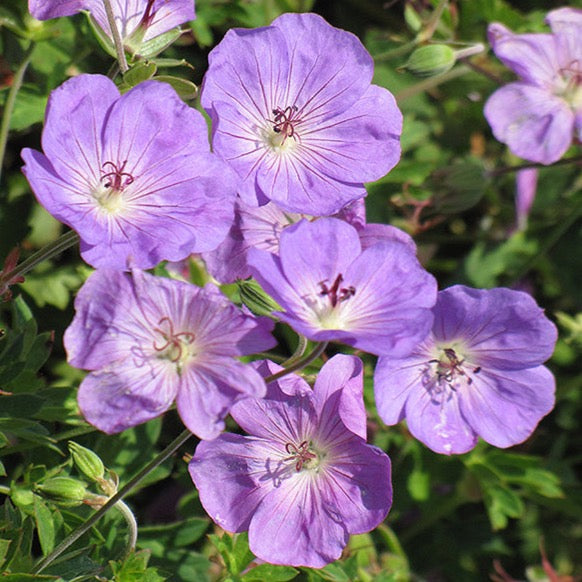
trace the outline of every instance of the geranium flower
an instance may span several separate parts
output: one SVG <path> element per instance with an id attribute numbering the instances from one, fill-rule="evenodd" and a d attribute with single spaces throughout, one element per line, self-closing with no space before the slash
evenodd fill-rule
<path id="1" fill-rule="evenodd" d="M 213 149 L 231 163 L 242 179 L 239 192 L 244 202 L 253 205 L 274 201 L 284 210 L 320 216 L 334 214 L 351 201 L 365 196 L 364 182 L 375 180 L 385 175 L 399 160 L 402 117 L 393 97 L 387 90 L 370 84 L 373 72 L 373 59 L 353 34 L 334 28 L 316 14 L 283 14 L 269 26 L 252 30 L 232 29 L 209 55 L 209 68 L 203 82 L 201 101 L 213 120 Z"/>
<path id="2" fill-rule="evenodd" d="M 440 292 L 434 311 L 435 319 L 431 335 L 417 346 L 411 355 L 405 358 L 379 357 L 374 380 L 377 411 L 386 424 L 393 425 L 405 419 L 412 434 L 435 452 L 449 454 L 466 452 L 473 448 L 479 436 L 492 445 L 504 448 L 520 443 L 529 437 L 539 422 L 554 406 L 555 381 L 550 371 L 541 364 L 551 356 L 557 337 L 556 327 L 548 320 L 532 298 L 526 293 L 502 288 L 478 290 L 462 286 L 455 286 Z"/>
<path id="3" fill-rule="evenodd" d="M 491 45 L 497 57 L 518 75 L 519 80 L 497 90 L 486 103 L 484 112 L 496 138 L 507 145 L 513 153 L 525 159 L 544 164 L 550 164 L 560 159 L 570 146 L 573 138 L 582 140 L 582 9 L 561 8 L 548 13 L 546 19 L 552 30 L 552 34 L 515 34 L 499 23 L 490 24 L 488 35 Z"/>
<path id="4" fill-rule="evenodd" d="M 406 244 L 397 240 L 379 242 L 363 250 L 358 230 L 346 222 L 333 218 L 321 218 L 314 222 L 303 220 L 283 230 L 280 236 L 278 255 L 254 248 L 248 250 L 248 263 L 253 275 L 265 290 L 285 311 L 276 315 L 299 333 L 315 341 L 338 341 L 375 354 L 392 354 L 407 355 L 428 333 L 432 324 L 431 310 L 436 300 L 437 289 L 434 278 L 421 267 L 412 249 Z"/>
<path id="5" fill-rule="evenodd" d="M 23 170 L 40 203 L 56 218 L 80 233 L 82 258 L 95 267 L 127 269 L 129 260 L 135 268 L 151 268 L 162 260 L 178 261 L 195 252 L 204 252 L 217 247 L 225 237 L 233 221 L 236 184 L 236 176 L 225 163 L 209 151 L 206 124 L 201 114 L 183 103 L 169 85 L 155 81 L 143 82 L 121 97 L 113 82 L 102 75 L 81 75 L 66 82 L 51 94 L 42 139 L 44 154 L 27 148 L 21 153 L 26 164 Z"/>
<path id="6" fill-rule="evenodd" d="M 110 0 L 115 21 L 124 46 L 133 53 L 138 51 L 147 56 L 152 56 L 148 50 L 141 50 L 145 44 L 182 24 L 195 19 L 194 0 Z M 44 20 L 73 15 L 83 10 L 89 11 L 94 23 L 112 40 L 112 35 L 103 0 L 29 0 L 29 10 L 33 17 L 39 20 Z M 160 52 L 163 47 L 157 46 L 155 53 Z"/>
<path id="7" fill-rule="evenodd" d="M 225 433 L 214 440 L 200 442 L 189 466 L 190 473 L 199 492 L 202 505 L 219 526 L 231 532 L 249 531 L 249 547 L 257 557 L 270 563 L 297 566 L 321 567 L 339 558 L 351 534 L 369 532 L 384 520 L 390 508 L 392 499 L 390 460 L 381 450 L 366 444 L 366 415 L 362 396 L 363 382 L 362 362 L 354 356 L 336 355 L 322 367 L 313 390 L 299 376 L 291 375 L 269 384 L 265 399 L 247 399 L 236 404 L 231 411 L 233 417 L 250 436 Z M 265 376 L 282 369 L 269 361 L 259 368 Z"/>
<path id="8" fill-rule="evenodd" d="M 90 276 L 79 292 L 75 302 L 76 315 L 63 337 L 69 363 L 73 366 L 91 371 L 80 385 L 78 396 L 79 407 L 87 421 L 108 434 L 116 433 L 161 415 L 176 401 L 178 412 L 185 425 L 200 438 L 215 438 L 224 427 L 223 420 L 234 402 L 248 396 L 262 397 L 266 390 L 264 379 L 250 365 L 239 362 L 234 358 L 272 348 L 276 342 L 270 334 L 273 324 L 268 318 L 256 318 L 236 307 L 212 285 L 200 288 L 185 282 L 157 277 L 135 270 L 131 274 L 107 270 L 98 270 Z"/>

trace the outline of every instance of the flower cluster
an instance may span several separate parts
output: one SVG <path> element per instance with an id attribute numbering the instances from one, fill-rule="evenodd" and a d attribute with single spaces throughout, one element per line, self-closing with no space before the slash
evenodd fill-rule
<path id="1" fill-rule="evenodd" d="M 110 435 L 161 415 L 175 403 L 184 425 L 201 439 L 189 467 L 203 506 L 216 523 L 230 532 L 249 531 L 250 548 L 258 558 L 277 564 L 322 567 L 340 556 L 351 534 L 368 532 L 383 522 L 392 504 L 391 465 L 387 454 L 367 443 L 362 361 L 357 356 L 338 354 L 326 361 L 313 384 L 270 361 L 240 361 L 275 347 L 274 322 L 235 305 L 212 282 L 203 287 L 144 272 L 164 261 L 180 261 L 197 252 L 220 283 L 252 276 L 281 308 L 271 315 L 323 349 L 331 340 L 379 357 L 373 381 L 378 413 L 388 426 L 406 419 L 410 433 L 437 453 L 460 454 L 474 448 L 479 437 L 499 448 L 523 442 L 554 405 L 554 378 L 543 363 L 552 355 L 557 330 L 529 295 L 507 289 L 477 290 L 455 285 L 438 293 L 436 279 L 420 265 L 412 237 L 392 226 L 366 223 L 364 183 L 382 178 L 399 161 L 402 116 L 390 91 L 372 84 L 373 60 L 356 36 L 333 27 L 315 14 L 284 14 L 262 29 L 230 31 L 211 53 L 200 100 L 212 120 L 212 153 L 203 116 L 183 102 L 169 85 L 150 79 L 121 95 L 112 80 L 100 75 L 77 75 L 52 92 L 42 139 L 43 152 L 23 150 L 24 172 L 38 200 L 53 215 L 79 233 L 82 258 L 97 269 L 85 282 L 75 301 L 76 314 L 63 339 L 70 364 L 88 371 L 78 390 L 79 409 L 88 422 Z M 515 35 L 500 25 L 489 28 L 494 50 L 522 79 L 494 93 L 485 109 L 496 135 L 518 154 L 547 164 L 558 159 L 581 130 L 580 10 L 560 9 L 547 15 L 553 35 Z M 126 47 L 136 47 L 195 17 L 192 0 L 113 0 L 114 19 Z M 104 32 L 112 35 L 102 0 L 74 0 L 54 3 L 30 0 L 31 14 L 43 20 L 86 10 Z M 223 432 L 228 413 L 248 435 Z"/>

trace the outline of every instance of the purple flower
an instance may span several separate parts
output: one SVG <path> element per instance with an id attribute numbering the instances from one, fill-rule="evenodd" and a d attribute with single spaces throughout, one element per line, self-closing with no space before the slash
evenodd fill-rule
<path id="1" fill-rule="evenodd" d="M 116 433 L 161 415 L 176 401 L 178 411 L 185 425 L 200 438 L 215 438 L 224 427 L 223 421 L 233 403 L 248 396 L 262 397 L 266 389 L 261 375 L 249 365 L 241 363 L 233 358 L 272 348 L 276 342 L 270 334 L 272 322 L 265 318 L 255 318 L 235 307 L 212 285 L 201 288 L 184 282 L 156 277 L 134 269 L 132 274 L 100 269 L 92 274 L 79 292 L 75 302 L 76 316 L 64 335 L 64 341 L 70 365 L 92 371 L 81 383 L 78 395 L 79 406 L 87 421 L 108 434 Z"/>
<path id="2" fill-rule="evenodd" d="M 251 276 L 250 270 L 247 263 L 247 254 L 250 248 L 257 248 L 278 254 L 280 235 L 284 228 L 304 218 L 313 219 L 310 215 L 284 212 L 273 203 L 268 203 L 261 207 L 250 206 L 239 201 L 235 206 L 235 221 L 226 239 L 218 248 L 202 255 L 210 274 L 222 283 L 230 283 L 238 279 L 244 279 Z M 363 200 L 357 200 L 338 212 L 335 216 L 357 227 L 363 228 L 365 223 L 365 208 Z"/>
<path id="3" fill-rule="evenodd" d="M 277 315 L 299 333 L 315 341 L 335 340 L 377 354 L 407 355 L 417 343 L 426 337 L 432 325 L 432 308 L 436 300 L 437 289 L 434 278 L 421 267 L 411 249 L 398 240 L 379 242 L 363 250 L 358 231 L 353 226 L 334 218 L 321 218 L 313 223 L 303 220 L 281 232 L 278 256 L 255 248 L 248 250 L 248 261 L 253 275 L 262 286 L 286 311 Z"/>
<path id="4" fill-rule="evenodd" d="M 121 96 L 112 81 L 102 75 L 81 75 L 66 82 L 51 94 L 42 139 L 44 154 L 30 149 L 23 149 L 24 171 L 39 201 L 52 215 L 78 232 L 81 238 L 81 254 L 84 260 L 96 267 L 128 269 L 128 262 L 139 268 L 151 268 L 161 260 L 177 261 L 194 252 L 204 252 L 217 247 L 227 234 L 233 219 L 236 183 L 234 174 L 225 163 L 209 152 L 206 124 L 201 114 L 183 103 L 169 85 L 154 81 L 144 82 Z"/>
<path id="5" fill-rule="evenodd" d="M 530 211 L 535 199 L 537 189 L 538 177 L 538 168 L 527 168 L 517 172 L 516 179 L 516 197 L 515 201 L 516 211 L 516 230 L 526 230 Z"/>
<path id="6" fill-rule="evenodd" d="M 387 455 L 375 447 L 366 444 L 366 415 L 362 395 L 363 383 L 362 362 L 354 356 L 336 355 L 323 366 L 312 390 L 299 376 L 291 375 L 269 385 L 265 399 L 247 399 L 236 404 L 231 411 L 234 418 L 250 436 L 225 433 L 214 440 L 199 443 L 189 467 L 191 476 L 199 492 L 202 505 L 216 523 L 230 532 L 249 531 L 249 548 L 259 558 L 271 563 L 298 566 L 321 567 L 339 558 L 351 534 L 368 532 L 384 520 L 391 506 L 392 496 L 390 461 Z M 280 367 L 269 362 L 262 364 L 260 369 L 264 375 L 278 371 Z"/>
<path id="7" fill-rule="evenodd" d="M 454 286 L 441 292 L 434 310 L 435 318 L 432 334 L 407 358 L 380 357 L 375 372 L 375 394 L 378 413 L 387 425 L 393 425 L 406 418 L 410 432 L 435 452 L 449 454 L 466 452 L 474 447 L 479 436 L 492 445 L 504 448 L 520 443 L 529 437 L 542 417 L 549 413 L 554 405 L 555 382 L 552 373 L 541 364 L 551 356 L 557 337 L 556 328 L 528 294 L 503 288 L 477 290 L 462 286 Z"/>
<path id="8" fill-rule="evenodd" d="M 548 13 L 546 19 L 552 30 L 552 34 L 515 34 L 497 22 L 489 26 L 489 39 L 496 56 L 519 76 L 519 80 L 496 91 L 486 103 L 484 112 L 496 138 L 507 145 L 513 153 L 525 159 L 544 164 L 550 164 L 560 159 L 569 147 L 573 138 L 582 140 L 582 9 L 562 8 Z"/>
<path id="9" fill-rule="evenodd" d="M 111 0 L 111 5 L 117 27 L 126 48 L 133 52 L 150 53 L 143 50 L 143 45 L 149 41 L 173 29 L 182 24 L 195 18 L 194 5 L 194 0 Z M 84 10 L 88 11 L 96 25 L 112 40 L 112 36 L 103 0 L 29 0 L 29 10 L 33 17 L 40 20 L 45 20 L 65 16 L 69 16 Z M 156 53 L 161 51 L 158 45 Z"/>
<path id="10" fill-rule="evenodd" d="M 209 68 L 203 83 L 201 102 L 213 119 L 213 149 L 232 164 L 242 179 L 239 192 L 244 202 L 253 205 L 274 201 L 284 210 L 321 216 L 334 214 L 351 201 L 365 196 L 364 182 L 375 180 L 385 175 L 399 160 L 402 117 L 393 97 L 387 90 L 370 84 L 373 72 L 373 59 L 353 34 L 334 28 L 316 14 L 283 14 L 268 27 L 250 30 L 232 29 L 209 55 Z"/>

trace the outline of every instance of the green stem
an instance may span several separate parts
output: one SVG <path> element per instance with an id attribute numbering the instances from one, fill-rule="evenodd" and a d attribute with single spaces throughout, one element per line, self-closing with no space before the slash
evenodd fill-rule
<path id="1" fill-rule="evenodd" d="M 413 40 L 394 48 L 384 52 L 378 54 L 373 58 L 377 62 L 397 58 L 409 52 L 417 46 L 418 42 L 417 40 Z"/>
<path id="2" fill-rule="evenodd" d="M 417 38 L 417 42 L 424 42 L 431 39 L 438 25 L 440 19 L 445 8 L 448 3 L 448 0 L 441 0 L 431 15 L 428 21 L 424 30 L 420 32 Z"/>
<path id="3" fill-rule="evenodd" d="M 2 170 L 8 137 L 11 119 L 15 104 L 17 95 L 22 85 L 24 76 L 30 62 L 35 43 L 30 43 L 24 54 L 24 58 L 14 75 L 12 85 L 8 93 L 4 108 L 0 130 L 0 179 L 1 181 Z"/>
<path id="4" fill-rule="evenodd" d="M 115 19 L 110 0 L 103 0 L 104 5 L 109 25 L 113 39 L 117 55 L 120 70 L 123 75 L 129 68 L 126 60 L 125 51 L 121 37 L 115 21 Z"/>
<path id="5" fill-rule="evenodd" d="M 0 494 L 2 494 L 8 496 L 11 494 L 11 491 L 10 487 L 0 485 Z"/>
<path id="6" fill-rule="evenodd" d="M 109 509 L 115 505 L 135 487 L 152 471 L 178 450 L 192 435 L 189 430 L 185 430 L 156 457 L 129 481 L 98 510 L 70 534 L 47 556 L 38 562 L 31 573 L 37 574 L 44 570 L 50 564 L 85 533 L 90 530 L 93 526 Z"/>
<path id="7" fill-rule="evenodd" d="M 509 166 L 490 171 L 486 173 L 486 177 L 494 177 L 508 173 L 515 172 L 525 169 L 536 168 L 548 168 L 550 167 L 571 164 L 582 163 L 582 156 L 575 156 L 568 158 L 564 158 L 555 162 L 549 166 L 538 163 L 527 163 L 513 166 Z"/>
<path id="8" fill-rule="evenodd" d="M 296 348 L 293 354 L 286 360 L 282 364 L 283 367 L 289 367 L 297 361 L 302 357 L 308 345 L 308 341 L 306 337 L 302 335 L 298 335 L 298 343 Z"/>
<path id="9" fill-rule="evenodd" d="M 57 239 L 40 249 L 17 266 L 11 271 L 0 276 L 0 289 L 3 283 L 8 283 L 15 278 L 23 275 L 34 268 L 36 265 L 57 255 L 76 244 L 79 240 L 78 234 L 74 231 L 68 231 Z"/>
<path id="10" fill-rule="evenodd" d="M 397 102 L 400 102 L 417 94 L 433 88 L 441 84 L 462 76 L 472 71 L 467 66 L 461 65 L 443 74 L 435 76 L 413 85 L 404 89 L 395 95 Z"/>
<path id="11" fill-rule="evenodd" d="M 265 378 L 265 383 L 268 384 L 305 367 L 309 364 L 317 359 L 325 350 L 329 342 L 322 342 L 317 344 L 313 351 L 306 356 L 298 360 L 287 368 Z"/>
<path id="12" fill-rule="evenodd" d="M 133 513 L 126 503 L 119 499 L 115 505 L 116 509 L 123 515 L 128 527 L 128 539 L 123 557 L 124 558 L 128 556 L 136 547 L 138 530 L 137 522 Z"/>

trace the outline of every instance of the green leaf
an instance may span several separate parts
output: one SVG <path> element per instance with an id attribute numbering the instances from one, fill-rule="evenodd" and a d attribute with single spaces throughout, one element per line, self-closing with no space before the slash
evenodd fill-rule
<path id="1" fill-rule="evenodd" d="M 407 484 L 407 488 L 410 495 L 415 501 L 425 501 L 428 499 L 430 492 L 430 475 L 426 472 L 418 470 L 413 470 L 408 477 Z"/>
<path id="2" fill-rule="evenodd" d="M 44 556 L 48 555 L 54 548 L 55 536 L 55 530 L 52 513 L 48 508 L 44 501 L 36 494 L 34 497 L 34 513 L 38 535 L 42 551 Z"/>
<path id="3" fill-rule="evenodd" d="M 47 96 L 33 92 L 33 90 L 22 88 L 18 95 L 10 121 L 10 129 L 16 131 L 26 129 L 35 123 L 39 123 L 43 121 L 47 103 Z"/>
<path id="4" fill-rule="evenodd" d="M 6 539 L 0 539 L 0 568 L 1 570 L 5 561 L 6 557 L 9 547 L 12 542 L 12 540 Z"/>
<path id="5" fill-rule="evenodd" d="M 299 574 L 298 570 L 289 566 L 277 566 L 269 564 L 260 564 L 259 566 L 253 567 L 241 577 L 245 582 L 263 582 L 267 580 L 270 582 L 284 582 L 288 580 L 291 580 Z"/>
<path id="6" fill-rule="evenodd" d="M 70 265 L 56 268 L 47 261 L 37 267 L 34 272 L 27 275 L 25 282 L 22 284 L 22 288 L 33 297 L 38 306 L 42 307 L 48 304 L 62 310 L 66 308 L 71 299 L 72 291 L 77 290 L 83 281 L 81 275 L 77 272 L 75 267 Z"/>
<path id="7" fill-rule="evenodd" d="M 523 503 L 519 496 L 511 489 L 500 484 L 495 485 L 489 485 L 485 490 L 484 497 L 488 513 L 493 529 L 497 530 L 505 528 L 508 522 L 508 518 L 518 518 L 523 515 L 524 507 Z"/>
<path id="8" fill-rule="evenodd" d="M 148 564 L 150 557 L 150 552 L 147 550 L 142 550 L 131 554 L 122 562 L 109 562 L 114 575 L 115 582 L 161 582 L 166 579 L 159 575 L 156 568 L 148 568 Z"/>
<path id="9" fill-rule="evenodd" d="M 45 401 L 45 399 L 36 395 L 27 393 L 9 396 L 1 396 L 1 400 L 2 408 L 1 412 L 3 417 L 27 418 L 34 415 L 42 406 Z"/>

